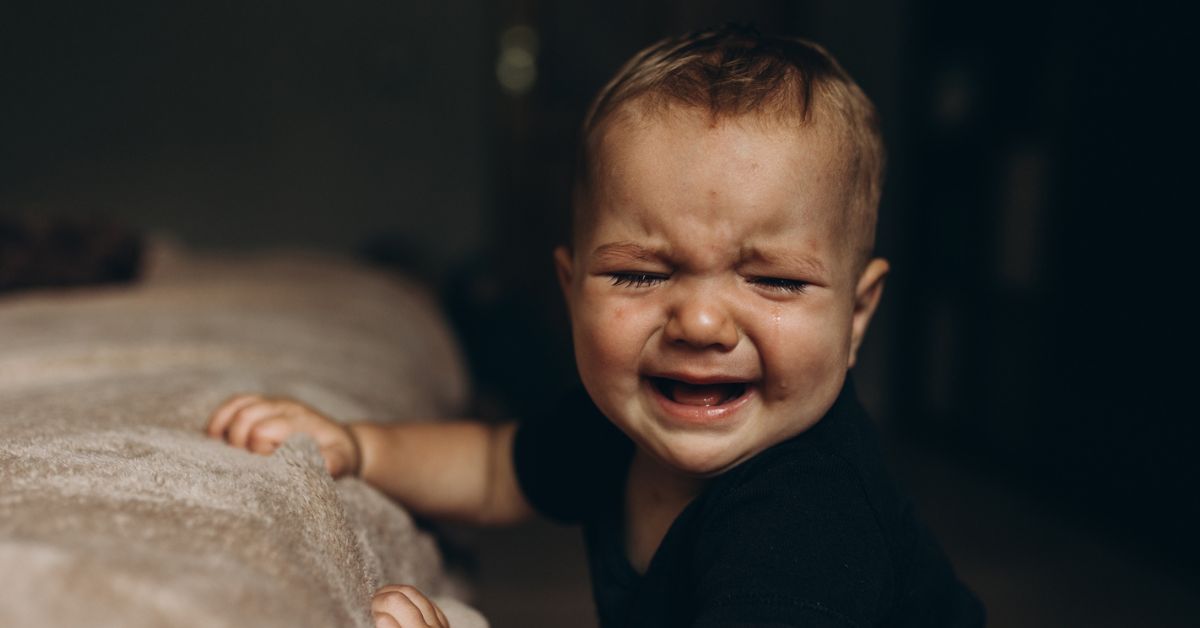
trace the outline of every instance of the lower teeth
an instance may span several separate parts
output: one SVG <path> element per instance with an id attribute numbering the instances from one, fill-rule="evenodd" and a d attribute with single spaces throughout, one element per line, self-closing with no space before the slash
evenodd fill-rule
<path id="1" fill-rule="evenodd" d="M 739 397 L 744 393 L 744 385 L 732 384 L 702 385 L 692 385 L 681 382 L 663 381 L 659 387 L 663 394 L 673 401 L 686 405 L 709 406 L 721 405 Z"/>

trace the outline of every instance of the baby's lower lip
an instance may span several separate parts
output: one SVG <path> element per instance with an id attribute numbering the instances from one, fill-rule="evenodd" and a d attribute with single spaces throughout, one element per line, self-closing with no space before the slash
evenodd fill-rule
<path id="1" fill-rule="evenodd" d="M 661 378 L 644 377 L 644 386 L 669 418 L 687 424 L 711 424 L 729 419 L 754 396 L 755 388 L 751 383 L 734 383 L 706 386 L 698 386 Z"/>

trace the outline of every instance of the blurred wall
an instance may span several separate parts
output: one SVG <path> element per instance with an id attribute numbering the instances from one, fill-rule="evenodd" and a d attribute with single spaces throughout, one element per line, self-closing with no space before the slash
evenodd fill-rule
<path id="1" fill-rule="evenodd" d="M 382 233 L 399 233 L 410 256 L 440 272 L 481 247 L 490 226 L 492 206 L 489 173 L 490 23 L 481 3 L 465 0 L 431 3 L 365 2 L 343 5 L 308 0 L 239 2 L 166 2 L 120 0 L 112 3 L 6 3 L 0 22 L 0 75 L 7 86 L 0 104 L 3 133 L 0 208 L 5 212 L 102 214 L 207 247 L 312 246 L 349 251 Z"/>

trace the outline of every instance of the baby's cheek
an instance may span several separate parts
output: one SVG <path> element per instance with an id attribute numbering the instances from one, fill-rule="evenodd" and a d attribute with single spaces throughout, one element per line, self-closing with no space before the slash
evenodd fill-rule
<path id="1" fill-rule="evenodd" d="M 610 394 L 622 380 L 627 379 L 624 375 L 633 367 L 629 366 L 633 361 L 622 348 L 618 341 L 609 330 L 594 327 L 583 333 L 576 333 L 575 355 L 578 371 L 585 385 L 594 397 L 598 394 Z"/>
<path id="2" fill-rule="evenodd" d="M 770 393 L 779 396 L 786 396 L 821 387 L 823 382 L 833 379 L 840 379 L 845 369 L 847 346 L 837 340 L 837 334 L 819 326 L 797 322 L 791 325 L 781 325 L 775 333 L 764 334 L 763 340 L 757 343 Z"/>

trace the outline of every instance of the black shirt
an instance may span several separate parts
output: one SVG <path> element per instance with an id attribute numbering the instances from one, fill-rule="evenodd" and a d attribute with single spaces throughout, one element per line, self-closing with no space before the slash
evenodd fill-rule
<path id="1" fill-rule="evenodd" d="M 674 521 L 643 576 L 636 573 L 626 558 L 623 537 L 623 493 L 634 445 L 600 413 L 582 390 L 560 404 L 557 411 L 521 425 L 514 446 L 514 463 L 521 487 L 532 505 L 549 518 L 583 525 L 597 609 L 603 628 L 664 626 L 971 627 L 984 625 L 983 607 L 957 579 L 946 558 L 887 476 L 870 421 L 858 402 L 849 380 L 828 414 L 808 431 L 770 448 L 711 481 Z"/>

